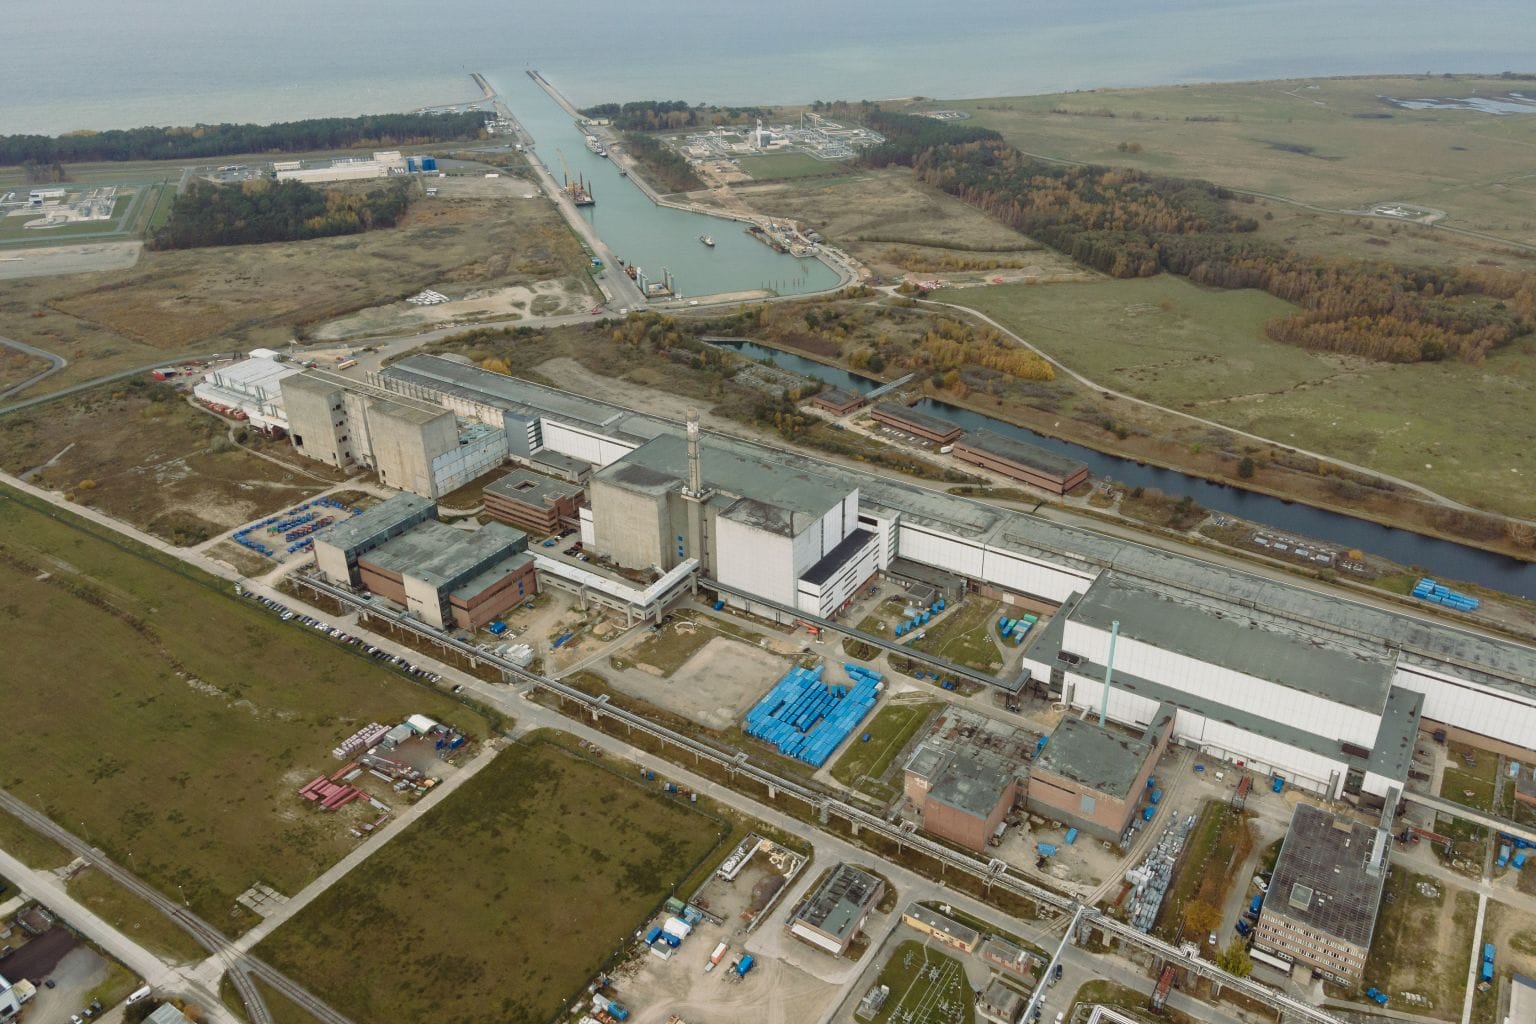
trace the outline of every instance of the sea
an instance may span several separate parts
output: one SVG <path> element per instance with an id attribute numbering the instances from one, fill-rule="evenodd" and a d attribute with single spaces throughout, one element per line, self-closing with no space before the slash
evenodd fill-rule
<path id="1" fill-rule="evenodd" d="M 974 0 L 958 5 L 922 0 L 773 0 L 603 0 L 537 4 L 519 0 L 148 0 L 55 0 L 4 5 L 5 56 L 0 62 L 0 135 L 227 121 L 270 121 L 405 110 L 476 99 L 468 74 L 483 71 L 496 83 L 536 67 L 579 106 L 612 100 L 660 98 L 739 105 L 922 96 L 959 98 L 1199 82 L 1362 74 L 1532 71 L 1536 26 L 1528 0 L 1020 0 Z"/>

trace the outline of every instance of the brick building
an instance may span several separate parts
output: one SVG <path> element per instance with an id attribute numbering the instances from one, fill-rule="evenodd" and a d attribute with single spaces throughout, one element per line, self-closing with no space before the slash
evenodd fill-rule
<path id="1" fill-rule="evenodd" d="M 1089 471 L 1086 465 L 1076 460 L 1061 456 L 1034 445 L 988 430 L 975 430 L 954 443 L 954 458 L 1033 485 L 1056 494 L 1064 494 L 1088 479 Z"/>
<path id="2" fill-rule="evenodd" d="M 555 479 L 524 470 L 515 470 L 484 487 L 483 496 L 486 511 L 492 518 L 537 536 L 551 535 L 579 527 L 579 510 L 585 503 L 585 491 L 580 485 Z"/>
<path id="3" fill-rule="evenodd" d="M 1122 842 L 1147 792 L 1147 782 L 1167 745 L 1174 721 L 1175 710 L 1167 704 L 1159 708 L 1150 726 L 1138 737 L 1121 731 L 1108 729 L 1089 719 L 1066 717 L 1058 724 L 1047 745 L 1031 765 L 1027 801 L 1030 812 L 1055 820 L 1107 841 Z"/>

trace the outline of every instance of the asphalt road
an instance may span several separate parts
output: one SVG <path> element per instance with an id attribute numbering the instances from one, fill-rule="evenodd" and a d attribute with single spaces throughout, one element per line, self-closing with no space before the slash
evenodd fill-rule
<path id="1" fill-rule="evenodd" d="M 22 353 L 44 359 L 49 362 L 50 366 L 19 383 L 0 391 L 0 399 L 27 389 L 62 369 L 67 365 L 67 361 L 61 356 L 0 335 L 0 344 Z"/>

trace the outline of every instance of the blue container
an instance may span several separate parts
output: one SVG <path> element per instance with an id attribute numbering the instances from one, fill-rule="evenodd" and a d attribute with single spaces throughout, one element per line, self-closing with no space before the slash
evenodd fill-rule
<path id="1" fill-rule="evenodd" d="M 1162 796 L 1161 790 L 1154 790 L 1151 794 L 1149 798 L 1150 803 L 1154 805 L 1159 804 Z"/>
<path id="2" fill-rule="evenodd" d="M 723 610 L 725 602 L 722 600 L 716 600 L 713 604 L 713 610 L 718 611 Z"/>
<path id="3" fill-rule="evenodd" d="M 1078 829 L 1074 827 L 1068 830 L 1065 836 L 1065 843 L 1069 845 L 1073 845 L 1079 833 Z"/>
<path id="4" fill-rule="evenodd" d="M 742 957 L 737 968 L 737 973 L 739 977 L 744 977 L 752 968 L 754 964 L 754 958 L 750 953 Z"/>
<path id="5" fill-rule="evenodd" d="M 1056 853 L 1058 848 L 1054 844 L 1044 843 L 1037 843 L 1037 852 L 1044 857 L 1048 857 L 1052 856 Z"/>
<path id="6" fill-rule="evenodd" d="M 421 166 L 424 171 L 437 171 L 438 166 L 436 158 L 431 156 L 423 156 L 421 159 Z"/>
<path id="7" fill-rule="evenodd" d="M 681 940 L 676 936 L 666 932 L 662 937 L 667 944 L 669 946 L 675 949 L 680 946 Z"/>
<path id="8" fill-rule="evenodd" d="M 653 926 L 646 932 L 645 941 L 647 945 L 654 943 L 662 934 L 662 929 L 658 926 Z"/>
<path id="9" fill-rule="evenodd" d="M 1144 821 L 1150 822 L 1154 817 L 1157 809 L 1153 806 L 1150 806 L 1145 808 L 1142 815 Z"/>
<path id="10" fill-rule="evenodd" d="M 1272 792 L 1276 793 L 1280 793 L 1284 790 L 1285 784 L 1284 776 L 1274 775 L 1271 784 Z"/>

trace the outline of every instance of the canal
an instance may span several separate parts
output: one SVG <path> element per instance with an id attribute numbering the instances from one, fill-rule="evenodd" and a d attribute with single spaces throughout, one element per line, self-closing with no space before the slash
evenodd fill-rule
<path id="1" fill-rule="evenodd" d="M 1129 486 L 1143 486 L 1176 496 L 1188 496 L 1205 508 L 1335 545 L 1344 549 L 1357 548 L 1408 566 L 1417 566 L 1432 575 L 1476 583 L 1520 597 L 1536 597 L 1536 565 L 1450 541 L 1382 525 L 1359 518 L 1209 481 L 1173 470 L 1148 465 L 1052 437 L 934 399 L 922 399 L 912 408 L 948 419 L 969 430 L 986 428 L 1084 462 L 1095 476 L 1108 478 Z M 766 360 L 782 368 L 861 394 L 879 386 L 882 382 L 754 342 L 720 342 L 755 360 Z"/>
<path id="2" fill-rule="evenodd" d="M 660 282 L 664 270 L 669 271 L 684 298 L 761 289 L 780 294 L 800 294 L 834 288 L 839 276 L 819 260 L 778 253 L 746 233 L 744 223 L 655 205 L 636 185 L 621 175 L 613 163 L 588 151 L 584 136 L 567 113 L 523 71 L 506 71 L 488 76 L 499 95 L 534 141 L 534 152 L 559 182 L 568 167 L 571 178 L 580 176 L 590 183 L 595 204 L 580 211 L 616 256 L 642 269 L 650 280 Z M 701 236 L 710 236 L 716 243 L 712 249 L 700 241 Z"/>

